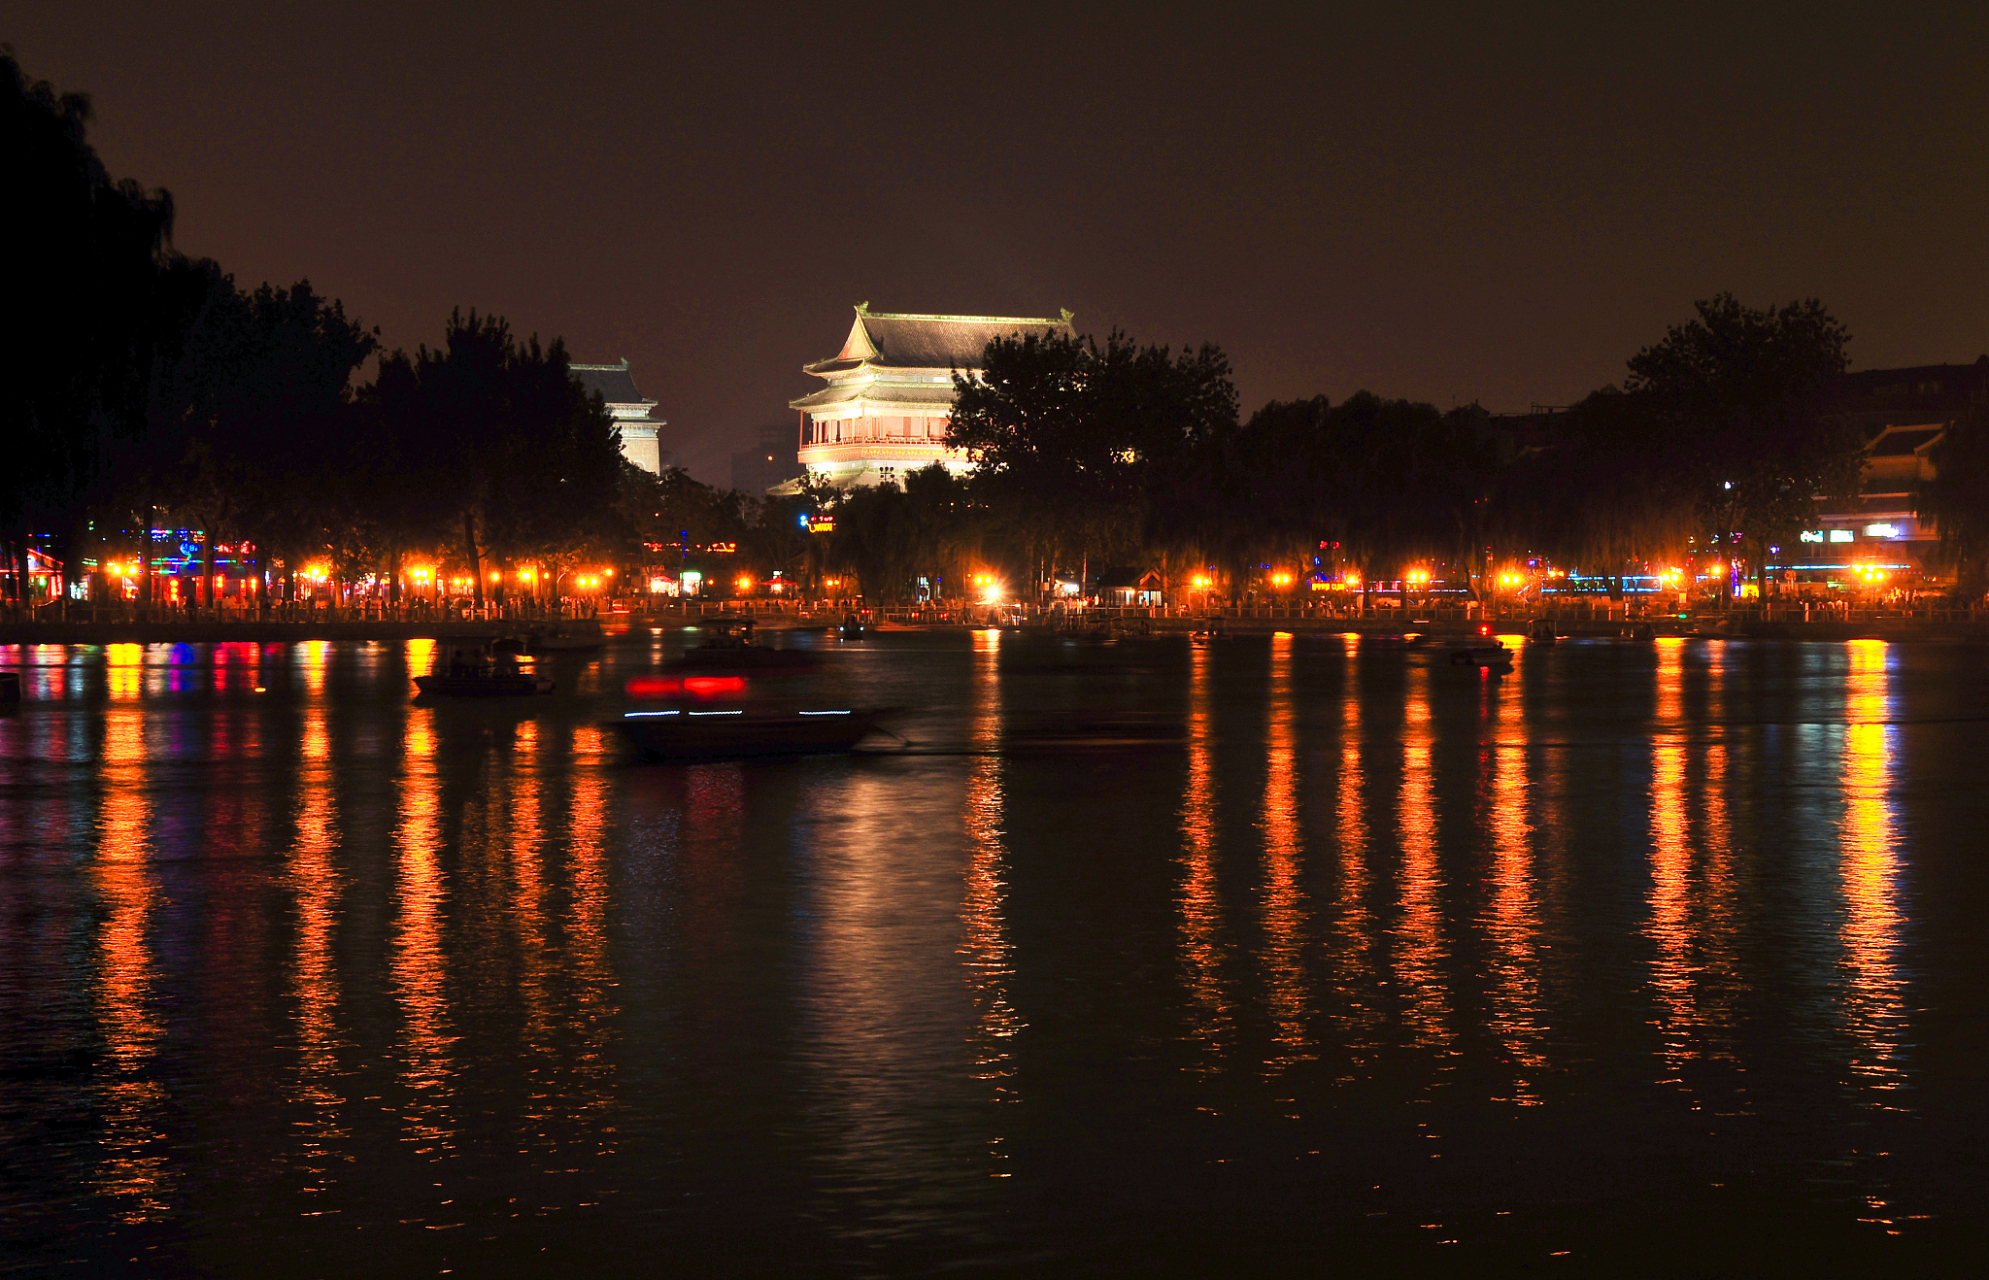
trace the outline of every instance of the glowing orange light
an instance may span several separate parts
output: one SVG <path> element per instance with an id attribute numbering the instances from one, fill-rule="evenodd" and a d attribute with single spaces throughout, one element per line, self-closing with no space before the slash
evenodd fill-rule
<path id="1" fill-rule="evenodd" d="M 740 591 L 749 590 L 753 585 L 753 579 L 748 576 L 742 575 L 735 580 L 735 585 Z"/>

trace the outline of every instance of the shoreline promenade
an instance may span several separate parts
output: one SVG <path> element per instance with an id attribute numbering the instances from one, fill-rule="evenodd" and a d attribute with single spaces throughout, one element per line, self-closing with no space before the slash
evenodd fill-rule
<path id="1" fill-rule="evenodd" d="M 986 608 L 862 610 L 877 631 L 978 630 L 992 626 L 1036 634 L 1072 633 L 1129 638 L 1166 634 L 1239 635 L 1284 632 L 1319 635 L 1398 636 L 1415 632 L 1439 640 L 1482 635 L 1487 624 L 1497 634 L 1523 633 L 1536 618 L 1550 615 L 1562 637 L 1644 639 L 1678 637 L 1835 642 L 1854 639 L 1942 643 L 1989 642 L 1989 611 L 1947 610 L 1804 618 L 1795 610 L 1740 610 L 1626 618 L 1601 613 L 1518 614 L 1487 619 L 1461 610 L 1377 610 L 1358 617 L 1311 609 L 1243 606 L 1202 613 L 1103 607 L 1052 615 L 1034 611 L 1018 624 L 1012 613 L 995 619 Z M 765 630 L 818 630 L 831 628 L 858 606 L 846 601 L 814 608 L 734 601 L 594 618 L 317 616 L 304 618 L 168 617 L 85 620 L 0 620 L 0 645 L 75 645 L 404 640 L 489 637 L 534 632 L 608 639 L 657 627 L 696 627 L 700 618 L 718 613 L 751 613 Z"/>

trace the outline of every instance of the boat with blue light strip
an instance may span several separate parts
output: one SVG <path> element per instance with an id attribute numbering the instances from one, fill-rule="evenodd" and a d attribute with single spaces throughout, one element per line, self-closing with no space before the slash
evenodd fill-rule
<path id="1" fill-rule="evenodd" d="M 889 711 L 850 705 L 843 684 L 818 656 L 803 651 L 770 649 L 755 643 L 751 618 L 723 617 L 705 620 L 706 641 L 655 673 L 632 677 L 626 684 L 628 704 L 615 726 L 647 759 L 690 760 L 839 753 L 851 751 L 881 727 Z"/>

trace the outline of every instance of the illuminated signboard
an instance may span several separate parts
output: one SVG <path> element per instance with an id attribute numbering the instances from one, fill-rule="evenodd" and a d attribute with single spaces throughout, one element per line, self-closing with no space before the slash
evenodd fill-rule
<path id="1" fill-rule="evenodd" d="M 1829 531 L 1829 542 L 1834 543 L 1848 543 L 1854 541 L 1854 535 L 1852 531 L 1847 529 L 1834 529 Z"/>
<path id="2" fill-rule="evenodd" d="M 1800 540 L 1804 543 L 1823 543 L 1825 539 L 1824 531 L 1811 531 L 1805 530 L 1800 533 Z"/>
<path id="3" fill-rule="evenodd" d="M 1867 537 L 1882 538 L 1893 538 L 1898 536 L 1895 526 L 1889 523 L 1876 523 L 1865 526 L 1864 532 Z"/>

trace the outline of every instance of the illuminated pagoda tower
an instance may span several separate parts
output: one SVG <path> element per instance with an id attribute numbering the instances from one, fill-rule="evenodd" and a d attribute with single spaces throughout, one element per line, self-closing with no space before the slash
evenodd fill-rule
<path id="1" fill-rule="evenodd" d="M 660 447 L 659 432 L 666 422 L 651 415 L 658 401 L 642 396 L 633 381 L 628 360 L 624 358 L 617 364 L 571 364 L 569 368 L 587 390 L 601 395 L 611 418 L 621 434 L 621 450 L 631 463 L 651 473 L 660 475 L 665 459 Z"/>
<path id="2" fill-rule="evenodd" d="M 1060 319 L 875 313 L 865 304 L 856 305 L 854 322 L 840 351 L 831 358 L 806 365 L 803 371 L 826 380 L 827 386 L 789 404 L 801 414 L 799 461 L 808 474 L 843 488 L 901 481 L 906 474 L 938 462 L 959 473 L 970 466 L 964 451 L 947 447 L 943 440 L 955 398 L 954 371 L 977 372 L 984 348 L 994 338 L 1070 332 L 1071 311 L 1063 310 Z"/>

